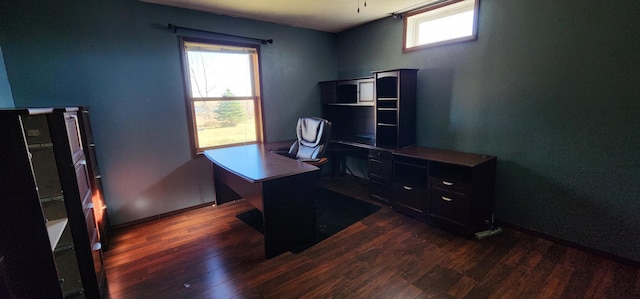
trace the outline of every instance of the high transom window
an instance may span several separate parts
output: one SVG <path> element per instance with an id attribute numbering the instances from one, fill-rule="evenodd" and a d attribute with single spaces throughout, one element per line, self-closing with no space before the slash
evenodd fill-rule
<path id="1" fill-rule="evenodd" d="M 199 153 L 207 149 L 242 144 L 254 143 L 262 141 L 262 127 L 258 47 L 208 42 L 183 38 L 183 61 L 187 91 L 187 102 L 190 112 L 193 145 L 195 150 Z"/>
<path id="2" fill-rule="evenodd" d="M 477 12 L 478 0 L 448 0 L 446 1 L 434 1 L 434 4 L 426 7 L 406 14 L 404 18 L 405 35 L 403 49 L 406 51 L 414 50 L 437 45 L 476 39 L 477 35 Z"/>

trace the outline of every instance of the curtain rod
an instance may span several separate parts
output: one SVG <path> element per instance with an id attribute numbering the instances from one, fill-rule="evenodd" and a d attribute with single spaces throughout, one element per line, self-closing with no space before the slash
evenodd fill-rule
<path id="1" fill-rule="evenodd" d="M 249 40 L 258 41 L 262 43 L 263 44 L 271 44 L 273 43 L 273 39 L 262 39 L 235 35 L 223 33 L 204 30 L 186 27 L 177 26 L 170 23 L 169 22 L 168 27 L 168 28 L 173 30 L 175 34 L 178 30 L 186 30 L 200 32 L 213 34 L 225 36 L 232 37 L 240 38 Z"/>

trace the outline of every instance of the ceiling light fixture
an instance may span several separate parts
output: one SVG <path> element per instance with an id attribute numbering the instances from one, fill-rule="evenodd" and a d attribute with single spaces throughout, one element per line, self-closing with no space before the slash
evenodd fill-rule
<path id="1" fill-rule="evenodd" d="M 360 10 L 360 0 L 357 0 L 357 5 L 358 3 L 357 7 L 357 11 L 359 14 Z M 368 6 L 367 5 L 366 0 L 364 2 L 364 7 Z"/>

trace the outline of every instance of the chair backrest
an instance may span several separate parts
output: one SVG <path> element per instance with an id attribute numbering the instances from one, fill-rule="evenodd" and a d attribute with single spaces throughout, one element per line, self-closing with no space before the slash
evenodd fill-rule
<path id="1" fill-rule="evenodd" d="M 319 159 L 323 157 L 330 138 L 331 124 L 329 121 L 321 118 L 313 117 L 306 118 L 299 118 L 296 127 L 297 137 L 297 141 L 294 142 L 289 151 L 289 155 L 298 159 Z"/>

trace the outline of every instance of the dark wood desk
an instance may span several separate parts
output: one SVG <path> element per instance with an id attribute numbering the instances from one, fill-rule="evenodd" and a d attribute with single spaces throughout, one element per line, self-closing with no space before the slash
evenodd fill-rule
<path id="1" fill-rule="evenodd" d="M 492 223 L 493 204 L 497 158 L 492 156 L 415 146 L 398 149 L 392 149 L 345 141 L 332 141 L 328 150 L 336 156 L 331 158 L 333 174 L 343 174 L 347 155 L 367 159 L 369 189 L 371 198 L 392 206 L 394 210 L 410 215 L 427 222 L 470 237 L 475 233 L 487 229 Z"/>
<path id="2" fill-rule="evenodd" d="M 203 154 L 213 162 L 216 199 L 216 203 L 220 204 L 240 197 L 245 199 L 263 213 L 263 227 L 265 243 L 265 258 L 271 258 L 299 246 L 312 242 L 315 238 L 315 188 L 319 173 L 319 168 L 270 152 L 262 144 L 256 144 L 209 150 Z M 238 196 L 230 192 L 227 187 L 234 191 Z"/>

